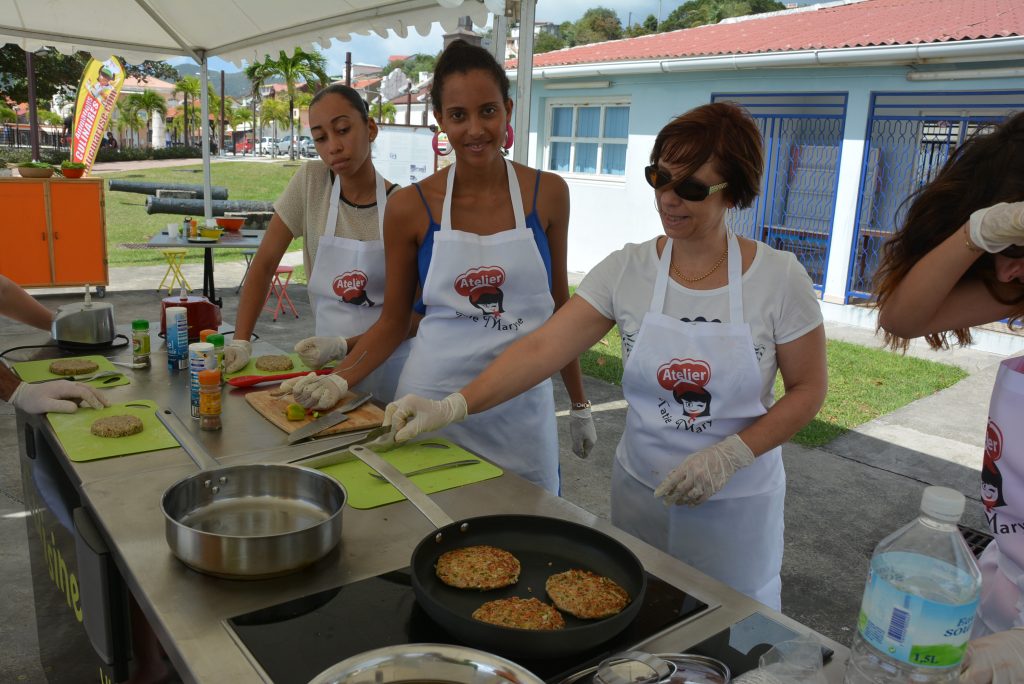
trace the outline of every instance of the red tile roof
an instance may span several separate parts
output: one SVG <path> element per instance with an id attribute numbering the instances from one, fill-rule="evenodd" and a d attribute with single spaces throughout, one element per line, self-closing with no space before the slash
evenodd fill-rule
<path id="1" fill-rule="evenodd" d="M 930 43 L 1024 35 L 1024 3 L 1020 0 L 865 0 L 846 4 L 785 12 L 738 21 L 576 47 L 535 55 L 534 67 L 702 56 Z"/>

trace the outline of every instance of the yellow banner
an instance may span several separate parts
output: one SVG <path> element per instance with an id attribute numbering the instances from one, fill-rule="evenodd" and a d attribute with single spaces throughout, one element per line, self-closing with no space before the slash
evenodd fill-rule
<path id="1" fill-rule="evenodd" d="M 71 161 L 86 164 L 88 168 L 92 166 L 101 143 L 105 131 L 125 79 L 125 70 L 116 57 L 112 56 L 107 60 L 102 62 L 93 58 L 85 68 L 78 90 L 71 150 Z"/>

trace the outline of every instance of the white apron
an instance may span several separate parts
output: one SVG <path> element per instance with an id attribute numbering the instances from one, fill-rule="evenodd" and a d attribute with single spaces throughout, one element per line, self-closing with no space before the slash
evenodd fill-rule
<path id="1" fill-rule="evenodd" d="M 435 232 L 430 264 L 421 295 L 426 308 L 398 386 L 397 397 L 410 393 L 438 400 L 462 388 L 513 342 L 540 327 L 552 314 L 554 305 L 548 284 L 549 279 L 531 229 L 527 226 L 516 171 L 506 159 L 509 190 L 515 215 L 516 228 L 485 236 L 451 229 L 451 205 L 456 166 L 449 171 L 439 231 Z M 494 461 L 500 466 L 557 494 L 559 485 L 557 437 L 553 391 L 549 378 L 527 391 L 495 407 L 440 430 L 439 434 Z"/>
<path id="2" fill-rule="evenodd" d="M 742 260 L 737 238 L 728 236 L 728 276 L 729 320 L 722 323 L 686 323 L 664 314 L 673 241 L 667 240 L 660 260 L 649 312 L 644 315 L 636 342 L 625 363 L 622 386 L 628 405 L 626 428 L 617 448 L 612 488 L 612 523 L 777 610 L 780 606 L 785 478 L 779 447 L 758 456 L 753 464 L 736 472 L 722 490 L 698 507 L 666 506 L 652 492 L 686 456 L 738 432 L 767 412 L 761 401 L 762 382 L 749 325 L 743 321 Z"/>
<path id="3" fill-rule="evenodd" d="M 1020 419 L 1024 406 L 1024 358 L 1012 358 L 1001 362 L 991 397 L 981 480 L 981 495 L 990 529 L 994 536 L 979 560 L 982 577 L 982 594 L 972 638 L 1024 625 L 1024 425 Z"/>
<path id="4" fill-rule="evenodd" d="M 315 332 L 316 336 L 353 336 L 362 334 L 377 321 L 382 310 L 385 285 L 385 257 L 383 237 L 383 225 L 387 196 L 385 179 L 377 172 L 376 177 L 376 196 L 379 230 L 379 239 L 363 241 L 337 236 L 337 222 L 341 190 L 340 177 L 335 176 L 324 233 L 319 242 L 307 288 L 316 319 Z M 390 357 L 359 384 L 361 390 L 373 392 L 374 398 L 389 403 L 395 398 L 395 389 L 409 349 L 409 341 L 405 339 Z M 340 365 L 344 367 L 347 360 L 341 360 Z"/>

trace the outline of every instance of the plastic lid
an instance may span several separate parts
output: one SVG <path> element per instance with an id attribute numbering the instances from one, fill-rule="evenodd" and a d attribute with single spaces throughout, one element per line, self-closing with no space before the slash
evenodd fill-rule
<path id="1" fill-rule="evenodd" d="M 220 384 L 220 369 L 208 369 L 200 371 L 197 375 L 200 384 Z"/>
<path id="2" fill-rule="evenodd" d="M 209 335 L 216 334 L 216 330 L 210 329 L 204 329 L 200 331 L 199 336 L 200 341 L 206 342 Z"/>
<path id="3" fill-rule="evenodd" d="M 223 347 L 225 344 L 225 338 L 223 334 L 215 333 L 210 333 L 206 338 L 206 342 L 213 344 L 216 347 Z"/>
<path id="4" fill-rule="evenodd" d="M 131 326 L 133 330 L 149 330 L 149 321 L 142 319 L 133 320 Z"/>
<path id="5" fill-rule="evenodd" d="M 929 486 L 923 491 L 921 506 L 921 512 L 929 516 L 943 521 L 958 522 L 965 508 L 965 498 L 963 494 L 950 488 L 935 486 Z"/>

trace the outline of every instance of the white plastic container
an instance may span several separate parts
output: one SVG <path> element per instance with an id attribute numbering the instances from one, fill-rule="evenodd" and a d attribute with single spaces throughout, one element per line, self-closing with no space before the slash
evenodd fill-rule
<path id="1" fill-rule="evenodd" d="M 843 684 L 880 684 L 912 682 L 918 684 L 958 682 L 960 664 L 970 636 L 981 587 L 981 576 L 973 555 L 956 527 L 966 503 L 963 494 L 947 488 L 930 486 L 924 490 L 919 517 L 881 541 L 874 551 L 861 609 Z"/>
<path id="2" fill-rule="evenodd" d="M 166 344 L 169 370 L 174 371 L 187 368 L 188 360 L 187 354 L 188 338 L 187 308 L 183 307 L 169 307 L 165 309 L 166 333 Z"/>
<path id="3" fill-rule="evenodd" d="M 217 361 L 214 349 L 214 345 L 208 342 L 197 342 L 188 345 L 188 358 L 190 381 L 191 414 L 193 418 L 198 420 L 200 416 L 200 386 L 198 373 L 205 370 L 216 369 Z"/>

